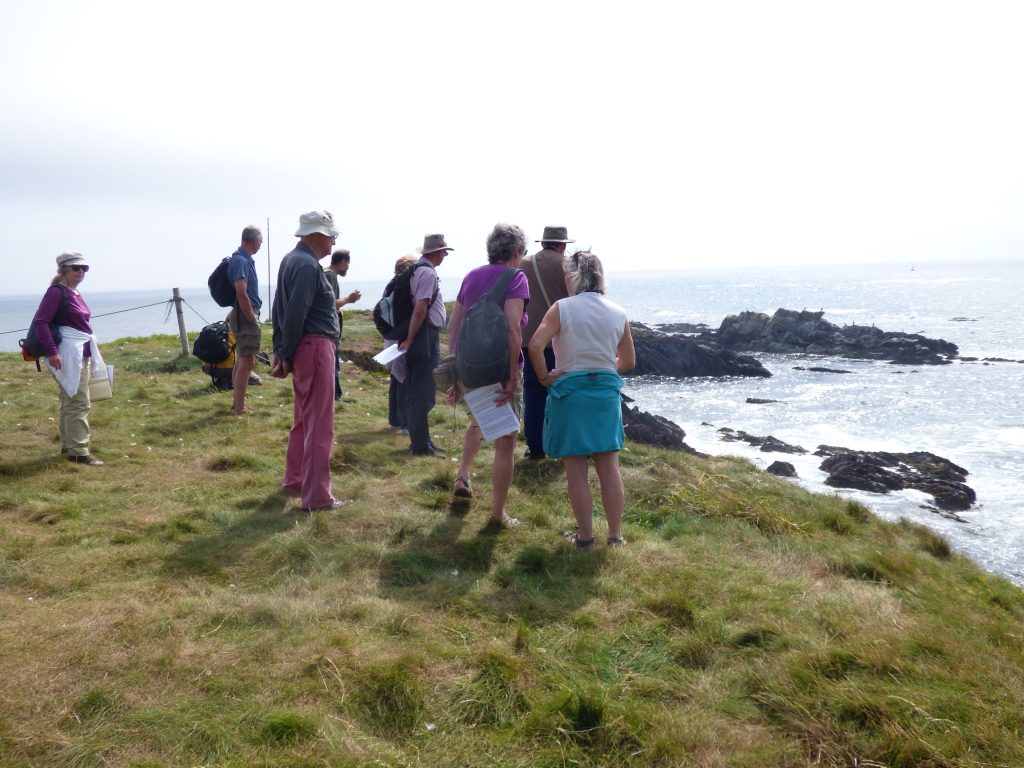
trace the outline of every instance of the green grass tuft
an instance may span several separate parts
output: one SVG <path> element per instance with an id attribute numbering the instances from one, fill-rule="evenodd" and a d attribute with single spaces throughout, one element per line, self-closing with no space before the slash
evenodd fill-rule
<path id="1" fill-rule="evenodd" d="M 362 670 L 355 696 L 356 706 L 366 727 L 376 734 L 387 737 L 396 737 L 410 733 L 419 722 L 424 711 L 425 701 L 422 685 L 419 678 L 423 660 L 414 655 L 408 654 L 393 660 L 374 665 Z"/>
<path id="2" fill-rule="evenodd" d="M 263 743 L 273 745 L 285 745 L 310 737 L 316 733 L 316 720 L 302 713 L 291 711 L 277 711 L 262 717 L 258 729 L 258 737 Z"/>

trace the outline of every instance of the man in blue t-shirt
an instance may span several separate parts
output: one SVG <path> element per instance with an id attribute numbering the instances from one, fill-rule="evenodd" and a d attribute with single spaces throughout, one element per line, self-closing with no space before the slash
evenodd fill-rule
<path id="1" fill-rule="evenodd" d="M 232 373 L 234 395 L 232 411 L 237 415 L 251 414 L 245 401 L 249 378 L 255 363 L 255 354 L 260 351 L 261 331 L 259 323 L 259 311 L 262 303 L 259 296 L 257 275 L 253 255 L 259 251 L 263 241 L 261 230 L 251 225 L 243 229 L 240 247 L 233 253 L 228 265 L 228 277 L 236 292 L 236 298 L 227 319 L 235 340 L 235 362 Z"/>

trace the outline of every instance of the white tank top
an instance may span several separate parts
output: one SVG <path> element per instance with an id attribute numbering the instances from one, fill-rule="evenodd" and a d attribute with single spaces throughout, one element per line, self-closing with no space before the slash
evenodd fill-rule
<path id="1" fill-rule="evenodd" d="M 556 302 L 559 308 L 560 320 L 560 329 L 552 341 L 557 368 L 567 372 L 582 370 L 615 370 L 616 351 L 624 331 L 626 314 L 623 308 L 598 293 L 586 292 Z"/>

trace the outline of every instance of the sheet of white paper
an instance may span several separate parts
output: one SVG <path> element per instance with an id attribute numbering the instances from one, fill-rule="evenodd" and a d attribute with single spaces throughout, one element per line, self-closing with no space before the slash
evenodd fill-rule
<path id="1" fill-rule="evenodd" d="M 383 365 L 387 365 L 406 353 L 406 351 L 402 349 L 401 350 L 397 344 L 395 344 L 385 348 L 371 359 Z"/>
<path id="2" fill-rule="evenodd" d="M 472 413 L 486 440 L 490 442 L 507 434 L 518 432 L 520 424 L 511 405 L 507 403 L 498 407 L 494 402 L 501 387 L 500 383 L 467 391 L 463 394 L 463 398 Z"/>

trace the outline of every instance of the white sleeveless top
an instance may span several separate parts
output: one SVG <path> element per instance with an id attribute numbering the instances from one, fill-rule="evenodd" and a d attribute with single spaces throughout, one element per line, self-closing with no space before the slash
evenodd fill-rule
<path id="1" fill-rule="evenodd" d="M 626 314 L 623 308 L 598 293 L 586 292 L 556 302 L 560 316 L 560 331 L 553 337 L 552 344 L 557 368 L 565 372 L 584 370 L 616 370 L 616 351 L 624 331 Z"/>

